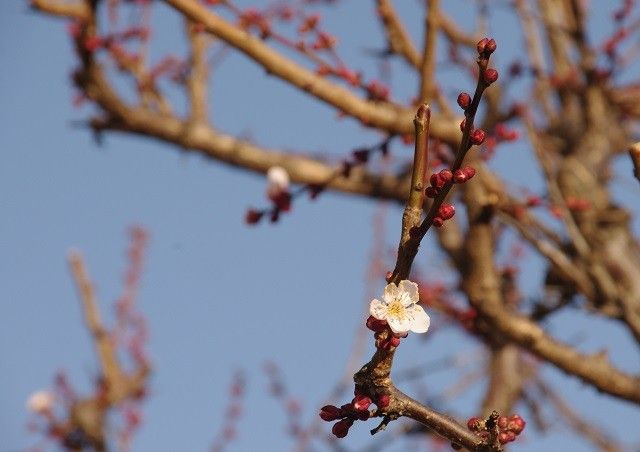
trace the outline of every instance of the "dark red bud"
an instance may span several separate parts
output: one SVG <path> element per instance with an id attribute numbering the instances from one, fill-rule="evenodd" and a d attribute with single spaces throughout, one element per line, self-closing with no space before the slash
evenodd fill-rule
<path id="1" fill-rule="evenodd" d="M 455 215 L 455 208 L 454 206 L 450 204 L 445 203 L 440 206 L 440 207 L 438 211 L 438 216 L 442 218 L 443 220 L 447 220 L 451 218 Z"/>
<path id="2" fill-rule="evenodd" d="M 461 92 L 458 97 L 457 100 L 458 105 L 464 110 L 466 110 L 469 106 L 471 102 L 471 97 L 468 93 L 464 92 Z"/>
<path id="3" fill-rule="evenodd" d="M 368 409 L 372 402 L 371 398 L 367 396 L 363 395 L 357 395 L 352 401 L 353 408 L 358 411 L 363 411 L 368 410 Z"/>
<path id="4" fill-rule="evenodd" d="M 322 407 L 319 414 L 321 418 L 325 421 L 330 422 L 342 418 L 342 411 L 338 407 L 331 405 L 327 405 Z"/>
<path id="5" fill-rule="evenodd" d="M 485 132 L 481 129 L 476 129 L 471 133 L 470 140 L 471 138 L 471 143 L 475 145 L 481 145 L 484 141 L 486 137 L 486 132 Z"/>
<path id="6" fill-rule="evenodd" d="M 383 409 L 389 406 L 390 400 L 390 396 L 386 394 L 381 394 L 378 398 L 376 402 L 376 404 L 379 408 Z"/>
<path id="7" fill-rule="evenodd" d="M 367 328 L 375 332 L 379 332 L 385 329 L 388 323 L 384 320 L 379 320 L 372 316 L 369 316 L 366 322 L 366 324 Z"/>
<path id="8" fill-rule="evenodd" d="M 332 428 L 332 432 L 336 437 L 340 438 L 344 438 L 348 433 L 349 429 L 353 424 L 354 420 L 347 418 L 341 420 L 334 424 Z"/>
<path id="9" fill-rule="evenodd" d="M 438 194 L 439 190 L 436 188 L 432 186 L 430 186 L 426 188 L 426 196 L 430 198 L 435 198 Z"/>
<path id="10" fill-rule="evenodd" d="M 499 75 L 497 70 L 492 68 L 489 68 L 484 71 L 483 76 L 485 83 L 490 84 L 494 83 L 498 79 Z"/>
<path id="11" fill-rule="evenodd" d="M 385 276 L 385 280 L 388 282 L 390 282 L 392 278 L 393 274 L 393 272 L 391 271 L 387 271 L 386 275 Z"/>
<path id="12" fill-rule="evenodd" d="M 433 224 L 434 227 L 440 227 L 444 224 L 444 220 L 441 217 L 437 216 L 433 219 L 432 225 Z"/>
<path id="13" fill-rule="evenodd" d="M 438 173 L 435 173 L 430 176 L 430 180 L 431 186 L 436 188 L 439 189 L 443 187 L 445 183 L 445 182 L 440 176 Z"/>
<path id="14" fill-rule="evenodd" d="M 481 421 L 479 417 L 472 417 L 468 419 L 467 424 L 468 429 L 472 431 L 479 431 L 480 429 L 480 421 Z"/>
<path id="15" fill-rule="evenodd" d="M 246 210 L 245 217 L 245 223 L 249 225 L 253 225 L 258 223 L 261 219 L 264 213 L 255 209 L 250 209 Z"/>
<path id="16" fill-rule="evenodd" d="M 400 345 L 401 339 L 398 337 L 394 336 L 389 339 L 389 345 L 392 347 L 397 347 Z"/>

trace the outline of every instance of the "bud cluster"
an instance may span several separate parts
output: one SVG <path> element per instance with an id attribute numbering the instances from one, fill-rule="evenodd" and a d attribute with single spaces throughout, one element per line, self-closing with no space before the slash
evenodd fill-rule
<path id="1" fill-rule="evenodd" d="M 445 185 L 452 183 L 463 183 L 470 179 L 475 175 L 476 171 L 473 167 L 466 166 L 452 171 L 448 169 L 444 169 L 437 173 L 432 174 L 430 178 L 430 186 L 426 188 L 426 195 L 430 198 L 436 198 Z"/>
<path id="2" fill-rule="evenodd" d="M 386 320 L 380 320 L 370 315 L 367 319 L 366 323 L 366 327 L 375 333 L 375 347 L 381 349 L 386 350 L 390 350 L 399 346 L 402 338 L 406 338 L 408 334 L 398 335 L 394 334 L 389 327 Z"/>
<path id="3" fill-rule="evenodd" d="M 511 416 L 499 416 L 495 422 L 495 427 L 497 427 L 498 435 L 498 441 L 502 444 L 513 442 L 524 430 L 526 423 L 519 415 L 515 414 Z M 490 438 L 490 420 L 484 420 L 478 417 L 473 417 L 467 420 L 467 428 L 481 437 L 486 440 Z"/>
<path id="4" fill-rule="evenodd" d="M 319 415 L 322 420 L 329 422 L 337 421 L 332 428 L 332 433 L 339 438 L 343 438 L 347 435 L 350 428 L 356 420 L 367 421 L 370 416 L 369 408 L 374 402 L 380 410 L 386 408 L 390 402 L 390 397 L 385 394 L 378 396 L 375 400 L 361 391 L 357 386 L 354 391 L 354 397 L 351 402 L 338 407 L 333 405 L 327 405 L 321 408 Z"/>

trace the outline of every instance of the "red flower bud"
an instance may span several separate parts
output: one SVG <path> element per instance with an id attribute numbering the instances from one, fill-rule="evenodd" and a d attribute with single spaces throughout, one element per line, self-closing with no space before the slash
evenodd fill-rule
<path id="1" fill-rule="evenodd" d="M 488 55 L 489 55 L 495 51 L 497 47 L 497 44 L 495 40 L 493 39 L 489 39 L 484 48 L 484 52 Z"/>
<path id="2" fill-rule="evenodd" d="M 483 79 L 487 84 L 491 84 L 497 80 L 498 80 L 499 75 L 497 70 L 492 68 L 489 68 L 484 71 L 483 75 Z"/>
<path id="3" fill-rule="evenodd" d="M 447 203 L 443 203 L 440 207 L 438 211 L 438 217 L 440 217 L 444 220 L 447 220 L 451 218 L 455 215 L 455 207 L 452 205 Z"/>
<path id="4" fill-rule="evenodd" d="M 384 320 L 379 320 L 372 316 L 369 316 L 366 322 L 366 324 L 367 328 L 375 332 L 379 332 L 384 330 L 387 326 L 387 322 Z"/>
<path id="5" fill-rule="evenodd" d="M 440 176 L 438 173 L 435 173 L 430 176 L 430 180 L 431 186 L 436 188 L 439 189 L 443 187 L 445 183 L 445 182 Z"/>
<path id="6" fill-rule="evenodd" d="M 453 175 L 453 179 L 455 183 L 462 183 L 466 182 L 467 178 L 467 176 L 462 169 L 458 169 L 454 171 Z"/>
<path id="7" fill-rule="evenodd" d="M 517 415 L 513 415 L 510 420 L 508 424 L 508 429 L 517 435 L 518 434 L 519 434 L 524 430 L 526 423 L 521 417 Z"/>
<path id="8" fill-rule="evenodd" d="M 348 433 L 349 429 L 353 424 L 354 420 L 347 418 L 341 420 L 334 424 L 332 428 L 332 432 L 336 437 L 340 438 L 344 438 Z"/>
<path id="9" fill-rule="evenodd" d="M 363 411 L 368 410 L 368 409 L 372 402 L 371 398 L 365 395 L 357 395 L 352 401 L 353 408 L 358 411 Z"/>
<path id="10" fill-rule="evenodd" d="M 457 100 L 458 105 L 464 110 L 466 110 L 469 106 L 471 102 L 471 97 L 468 93 L 464 92 L 461 92 L 458 97 Z"/>
<path id="11" fill-rule="evenodd" d="M 498 440 L 500 443 L 501 444 L 505 444 L 509 442 L 509 436 L 507 432 L 500 432 L 498 436 Z"/>
<path id="12" fill-rule="evenodd" d="M 461 169 L 461 170 L 466 177 L 466 180 L 468 180 L 472 178 L 476 173 L 476 169 L 470 166 L 466 166 Z"/>
<path id="13" fill-rule="evenodd" d="M 381 394 L 378 398 L 375 404 L 379 407 L 377 408 L 383 409 L 389 406 L 390 400 L 390 396 L 386 394 Z"/>
<path id="14" fill-rule="evenodd" d="M 441 217 L 437 216 L 433 219 L 432 225 L 439 228 L 440 227 L 444 224 L 444 221 Z"/>
<path id="15" fill-rule="evenodd" d="M 448 169 L 444 169 L 439 172 L 439 174 L 440 178 L 446 183 L 450 182 L 453 178 L 453 173 Z"/>
<path id="16" fill-rule="evenodd" d="M 438 194 L 439 190 L 436 188 L 432 186 L 430 186 L 426 188 L 426 196 L 430 198 L 435 198 Z"/>
<path id="17" fill-rule="evenodd" d="M 342 418 L 342 410 L 335 406 L 331 405 L 327 405 L 322 407 L 319 414 L 321 418 L 325 421 L 330 422 Z"/>
<path id="18" fill-rule="evenodd" d="M 468 429 L 472 431 L 479 431 L 481 426 L 480 424 L 481 420 L 479 417 L 472 417 L 468 419 L 467 424 Z"/>
<path id="19" fill-rule="evenodd" d="M 506 416 L 500 416 L 498 419 L 497 423 L 498 427 L 502 430 L 506 429 L 508 422 L 508 420 Z"/>
<path id="20" fill-rule="evenodd" d="M 485 132 L 481 129 L 476 129 L 471 133 L 470 140 L 471 138 L 471 143 L 475 145 L 481 145 L 484 141 L 486 137 L 486 132 Z"/>
<path id="21" fill-rule="evenodd" d="M 489 42 L 489 39 L 487 38 L 483 38 L 477 43 L 476 47 L 479 54 L 481 54 L 485 51 L 487 43 Z"/>
<path id="22" fill-rule="evenodd" d="M 397 347 L 400 345 L 401 339 L 398 337 L 394 336 L 389 339 L 389 345 L 392 347 Z"/>

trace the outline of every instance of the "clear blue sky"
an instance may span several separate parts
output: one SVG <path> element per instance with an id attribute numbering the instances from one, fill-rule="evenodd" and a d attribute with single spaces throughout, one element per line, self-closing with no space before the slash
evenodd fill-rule
<path id="1" fill-rule="evenodd" d="M 86 391 L 97 367 L 65 261 L 66 251 L 74 245 L 84 252 L 106 316 L 119 292 L 125 264 L 126 228 L 134 223 L 146 226 L 152 235 L 138 304 L 151 326 L 150 354 L 155 369 L 143 427 L 135 438 L 134 451 L 205 451 L 221 425 L 230 380 L 237 369 L 244 369 L 249 379 L 245 413 L 239 425 L 239 437 L 229 450 L 289 450 L 292 443 L 286 432 L 286 415 L 269 393 L 261 365 L 269 359 L 279 363 L 291 394 L 301 399 L 305 421 L 313 420 L 324 398 L 343 371 L 355 330 L 362 325 L 367 290 L 365 278 L 372 237 L 371 223 L 377 204 L 351 197 L 326 194 L 313 204 L 302 199 L 277 227 L 246 228 L 241 222 L 247 205 L 263 205 L 264 180 L 185 153 L 164 144 L 135 137 L 107 135 L 104 146 L 97 148 L 90 133 L 70 126 L 89 112 L 72 108 L 70 80 L 73 58 L 63 22 L 30 13 L 21 1 L 0 1 L 0 100 L 0 452 L 22 450 L 39 440 L 25 430 L 29 417 L 23 404 L 32 391 L 50 386 L 55 370 L 64 369 L 75 387 Z M 213 120 L 222 131 L 246 135 L 267 146 L 345 155 L 354 147 L 377 142 L 377 136 L 350 121 L 337 121 L 333 110 L 316 103 L 278 81 L 264 78 L 263 71 L 244 58 L 230 55 L 212 77 Z M 363 48 L 381 48 L 371 4 L 345 3 L 328 14 L 329 28 L 344 39 L 346 60 L 375 74 L 375 64 L 364 56 Z M 581 337 L 584 351 L 608 345 L 614 363 L 628 370 L 639 371 L 638 357 L 624 333 L 573 313 L 562 316 L 550 326 L 560 338 Z M 638 432 L 619 433 L 637 424 L 640 412 L 627 404 L 606 399 L 551 369 L 545 371 L 588 416 L 597 418 L 627 439 L 638 441 Z M 423 340 L 411 336 L 398 355 L 398 369 L 471 350 L 460 334 L 446 331 Z M 520 147 L 500 151 L 494 164 L 498 170 L 510 169 L 507 178 L 539 184 L 538 175 Z M 161 4 L 154 13 L 158 44 L 154 58 L 162 56 L 160 49 L 182 49 L 184 44 L 176 44 L 180 22 Z M 504 66 L 518 49 L 519 36 L 503 10 L 497 7 L 493 19 Z M 563 438 L 560 430 L 543 442 L 524 436 L 520 450 L 590 450 L 586 443 Z M 406 389 L 435 394 L 461 374 L 457 372 L 439 372 L 429 377 L 427 386 L 413 385 Z M 530 295 L 538 284 L 539 265 L 531 253 L 521 282 Z M 348 447 L 366 444 L 373 422 L 356 425 L 345 443 Z M 400 208 L 388 208 L 387 243 L 393 247 L 399 233 Z M 458 404 L 452 405 L 461 416 L 469 416 L 483 389 L 477 386 Z M 397 70 L 392 79 L 401 99 L 408 99 L 416 83 Z M 615 187 L 622 198 L 637 197 L 638 187 L 629 183 L 627 163 L 615 167 L 627 181 Z M 469 24 L 468 1 L 443 1 L 450 12 Z M 413 31 L 419 29 L 421 18 L 411 12 L 416 2 L 399 2 Z M 471 88 L 471 82 L 444 70 L 450 88 Z M 608 31 L 608 16 L 600 11 L 594 24 L 600 37 Z M 425 246 L 420 259 L 425 266 L 434 261 L 433 247 Z M 395 451 L 408 443 L 396 443 Z"/>

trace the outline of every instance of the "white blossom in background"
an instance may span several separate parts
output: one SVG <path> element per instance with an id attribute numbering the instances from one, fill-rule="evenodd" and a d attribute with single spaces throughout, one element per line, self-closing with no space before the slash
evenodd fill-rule
<path id="1" fill-rule="evenodd" d="M 28 410 L 36 413 L 41 414 L 45 413 L 51 410 L 54 404 L 55 399 L 55 395 L 50 391 L 43 390 L 33 393 L 28 399 L 26 405 Z"/>
<path id="2" fill-rule="evenodd" d="M 423 333 L 428 330 L 430 323 L 430 318 L 421 306 L 417 305 L 419 300 L 418 285 L 408 280 L 402 280 L 398 285 L 391 283 L 386 286 L 382 297 L 382 301 L 377 299 L 372 300 L 370 304 L 370 314 L 375 318 L 379 320 L 385 320 L 393 332 L 398 335 L 402 335 L 411 331 L 417 333 Z"/>
<path id="3" fill-rule="evenodd" d="M 283 191 L 287 191 L 289 186 L 290 180 L 289 176 L 286 170 L 279 166 L 272 166 L 267 172 L 267 177 L 268 183 L 270 188 L 274 188 Z"/>

